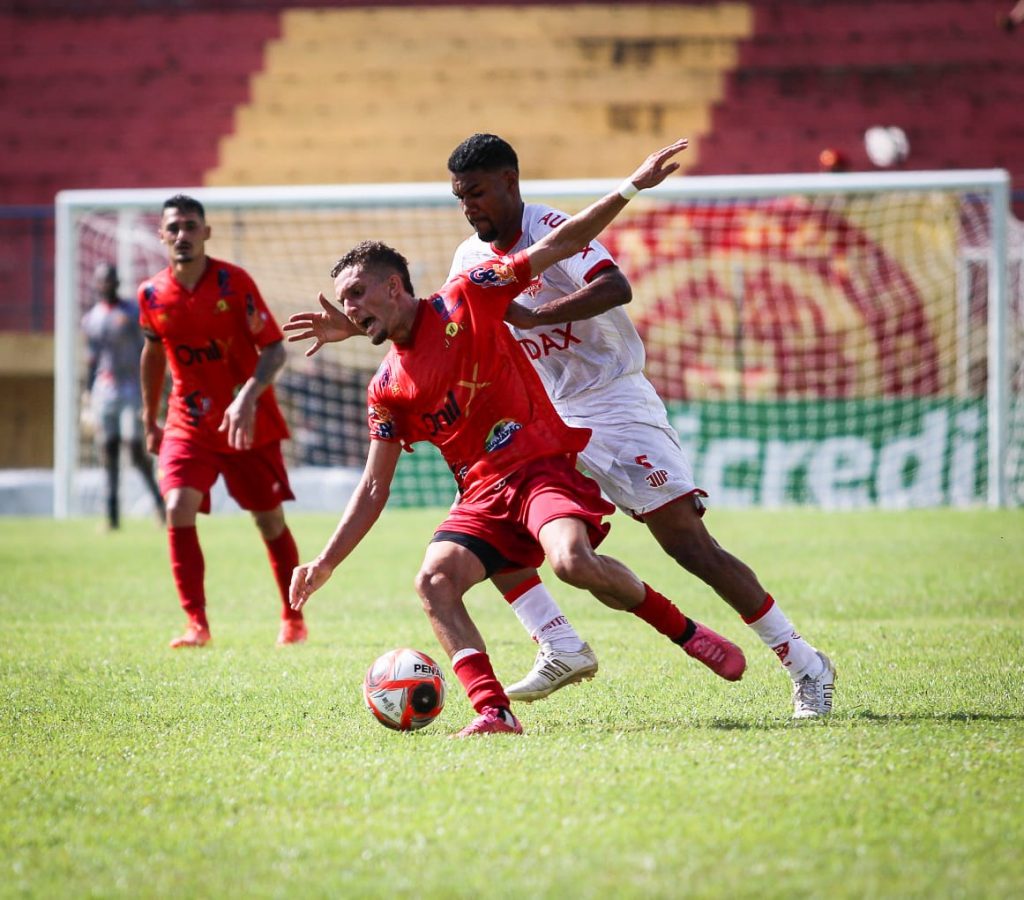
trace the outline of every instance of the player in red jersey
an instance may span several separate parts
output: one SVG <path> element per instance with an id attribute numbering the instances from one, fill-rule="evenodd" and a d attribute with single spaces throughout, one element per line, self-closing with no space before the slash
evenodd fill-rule
<path id="1" fill-rule="evenodd" d="M 560 580 L 589 591 L 610 607 L 635 613 L 722 677 L 737 681 L 746 666 L 740 649 L 689 618 L 617 560 L 593 552 L 609 528 L 601 521 L 615 509 L 601 495 L 596 483 L 576 471 L 575 454 L 585 446 L 590 431 L 567 426 L 554 409 L 534 369 L 502 322 L 508 306 L 531 280 L 549 266 L 579 251 L 614 219 L 637 190 L 656 186 L 679 166 L 669 161 L 687 145 L 682 140 L 651 155 L 619 190 L 604 197 L 511 259 L 491 260 L 458 275 L 427 300 L 416 300 L 405 258 L 380 242 L 362 242 L 342 257 L 334 267 L 335 294 L 355 332 L 367 335 L 375 345 L 390 339 L 392 346 L 369 386 L 370 449 L 364 473 L 332 537 L 316 559 L 295 569 L 291 586 L 292 606 L 299 609 L 361 541 L 383 510 L 402 448 L 426 440 L 438 447 L 459 483 L 460 500 L 435 532 L 415 582 L 432 627 L 478 715 L 460 734 L 522 733 L 507 696 L 494 673 L 482 637 L 466 610 L 462 597 L 471 586 L 504 569 L 538 565 L 546 557 Z"/>
<path id="2" fill-rule="evenodd" d="M 250 511 L 264 540 L 282 603 L 279 645 L 303 642 L 308 634 L 301 612 L 290 608 L 288 594 L 291 573 L 299 561 L 297 547 L 285 519 L 282 502 L 293 498 L 282 456 L 280 443 L 289 433 L 270 385 L 286 360 L 282 333 L 249 275 L 239 267 L 206 256 L 205 245 L 211 230 L 200 201 L 180 194 L 165 201 L 158 235 L 167 249 L 170 266 L 139 286 L 140 320 L 146 339 L 141 358 L 143 420 L 148 450 L 159 455 L 159 482 L 166 504 L 171 567 L 180 602 L 188 617 L 186 633 L 171 641 L 171 648 L 202 646 L 210 641 L 204 582 L 204 560 L 196 529 L 197 513 L 210 511 L 210 490 L 219 475 L 224 475 L 227 490 L 243 509 Z M 159 426 L 158 418 L 168 364 L 172 382 L 165 425 Z"/>

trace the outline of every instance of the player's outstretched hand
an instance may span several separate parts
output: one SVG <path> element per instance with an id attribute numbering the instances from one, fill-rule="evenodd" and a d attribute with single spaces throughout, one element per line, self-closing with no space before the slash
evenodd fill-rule
<path id="1" fill-rule="evenodd" d="M 663 182 L 667 177 L 680 168 L 680 162 L 668 162 L 688 146 L 688 140 L 683 138 L 649 155 L 642 165 L 637 169 L 629 179 L 638 189 L 642 190 L 651 188 Z"/>
<path id="2" fill-rule="evenodd" d="M 293 570 L 289 588 L 289 605 L 294 610 L 301 610 L 313 592 L 319 589 L 331 576 L 333 569 L 318 559 L 312 562 L 300 565 Z"/>
<path id="3" fill-rule="evenodd" d="M 310 357 L 328 343 L 341 341 L 361 333 L 352 321 L 320 292 L 317 297 L 322 308 L 322 312 L 304 312 L 293 314 L 283 326 L 283 331 L 289 332 L 288 341 L 294 342 L 312 339 L 315 343 L 305 351 L 305 356 Z"/>

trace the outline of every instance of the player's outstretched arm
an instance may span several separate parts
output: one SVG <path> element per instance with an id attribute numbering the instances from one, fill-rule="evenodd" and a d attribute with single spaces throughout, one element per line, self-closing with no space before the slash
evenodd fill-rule
<path id="1" fill-rule="evenodd" d="M 337 307 L 332 304 L 321 292 L 317 296 L 323 311 L 294 313 L 283 326 L 283 331 L 288 332 L 288 342 L 295 342 L 311 339 L 314 343 L 305 352 L 305 356 L 310 357 L 320 350 L 327 343 L 338 342 L 361 333 L 352 321 Z"/>
<path id="2" fill-rule="evenodd" d="M 401 452 L 401 444 L 374 440 L 371 444 L 363 474 L 350 499 L 335 531 L 319 555 L 309 563 L 300 565 L 293 570 L 289 592 L 289 603 L 294 610 L 301 610 L 312 594 L 327 582 L 335 569 L 354 550 L 376 522 L 385 506 L 390 492 L 390 488 Z"/>
<path id="3" fill-rule="evenodd" d="M 629 199 L 638 191 L 655 187 L 680 168 L 680 163 L 670 161 L 688 145 L 687 139 L 681 139 L 652 153 L 617 190 L 607 195 L 573 216 L 524 252 L 530 263 L 532 274 L 536 276 L 552 265 L 580 251 L 603 231 L 625 207 Z"/>
<path id="4" fill-rule="evenodd" d="M 600 315 L 615 307 L 629 303 L 632 298 L 632 289 L 630 283 L 618 268 L 606 268 L 589 283 L 569 294 L 555 298 L 531 309 L 517 302 L 510 303 L 505 315 L 505 321 L 517 328 L 524 329 L 575 322 Z"/>

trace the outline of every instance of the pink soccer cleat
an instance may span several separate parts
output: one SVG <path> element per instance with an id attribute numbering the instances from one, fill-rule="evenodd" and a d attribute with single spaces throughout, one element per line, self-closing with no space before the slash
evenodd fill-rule
<path id="1" fill-rule="evenodd" d="M 461 738 L 477 735 L 500 734 L 523 734 L 523 728 L 511 711 L 494 707 L 485 707 L 482 713 L 475 718 L 472 722 L 452 737 Z"/>
<path id="2" fill-rule="evenodd" d="M 682 647 L 688 655 L 705 665 L 722 678 L 731 681 L 737 681 L 741 679 L 746 667 L 745 657 L 741 649 L 730 641 L 700 623 L 694 622 L 697 630 Z"/>
<path id="3" fill-rule="evenodd" d="M 308 635 L 308 630 L 304 621 L 300 619 L 283 619 L 281 625 L 280 630 L 276 642 L 277 646 L 282 646 L 306 642 Z"/>
<path id="4" fill-rule="evenodd" d="M 188 647 L 203 647 L 211 641 L 211 635 L 208 626 L 199 623 L 191 619 L 184 634 L 176 638 L 172 639 L 169 643 L 169 647 L 176 649 Z"/>

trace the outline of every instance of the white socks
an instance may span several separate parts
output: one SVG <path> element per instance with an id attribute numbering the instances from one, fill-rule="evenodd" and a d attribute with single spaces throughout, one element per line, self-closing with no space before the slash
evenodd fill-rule
<path id="1" fill-rule="evenodd" d="M 743 619 L 766 645 L 774 651 L 793 680 L 797 680 L 808 675 L 815 677 L 821 674 L 824 664 L 816 650 L 797 633 L 786 616 L 769 594 L 764 605 L 752 619 Z"/>
<path id="2" fill-rule="evenodd" d="M 547 642 L 555 649 L 567 652 L 579 652 L 583 647 L 583 642 L 542 582 L 538 577 L 526 582 L 515 590 L 505 595 L 507 602 L 512 595 L 510 605 L 523 625 L 535 642 Z"/>

